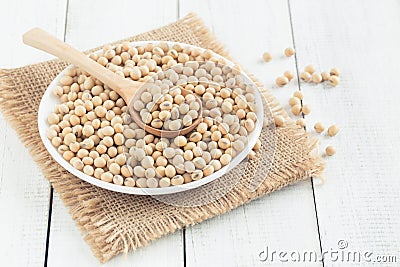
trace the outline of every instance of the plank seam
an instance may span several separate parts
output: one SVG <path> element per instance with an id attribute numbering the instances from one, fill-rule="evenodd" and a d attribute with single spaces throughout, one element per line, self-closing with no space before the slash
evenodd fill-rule
<path id="1" fill-rule="evenodd" d="M 50 190 L 49 203 L 48 220 L 47 225 L 46 244 L 44 262 L 44 267 L 47 267 L 48 263 L 48 258 L 50 238 L 51 222 L 52 214 L 53 196 L 54 190 L 50 183 Z"/>
<path id="2" fill-rule="evenodd" d="M 48 219 L 47 228 L 46 241 L 46 245 L 44 263 L 44 267 L 47 267 L 48 263 L 48 258 L 50 243 L 51 222 L 52 217 L 53 203 L 54 189 L 50 182 L 50 189 L 49 204 Z M 64 27 L 63 40 L 66 41 L 67 24 L 68 20 L 69 4 L 69 0 L 66 0 L 65 20 Z"/>
<path id="3" fill-rule="evenodd" d="M 183 267 L 186 267 L 187 265 L 186 244 L 186 229 L 187 228 L 183 227 L 182 232 L 182 237 L 183 255 Z M 176 12 L 177 14 L 177 20 L 179 20 L 181 16 L 180 11 L 180 0 L 176 0 L 177 6 Z"/>
<path id="4" fill-rule="evenodd" d="M 183 239 L 182 237 L 183 243 L 183 266 L 186 267 L 187 265 L 186 250 L 186 229 L 185 226 L 182 230 L 183 234 Z"/>
<path id="5" fill-rule="evenodd" d="M 289 16 L 291 32 L 292 39 L 292 43 L 294 51 L 295 51 L 294 56 L 296 71 L 298 86 L 298 87 L 301 92 L 300 81 L 299 68 L 298 64 L 297 53 L 295 42 L 294 32 L 293 27 L 292 13 L 291 12 L 290 0 L 287 0 Z M 302 106 L 302 102 L 301 100 L 301 104 Z M 303 116 L 304 118 L 304 115 Z"/>
<path id="6" fill-rule="evenodd" d="M 183 227 L 182 232 L 182 237 L 183 255 L 183 267 L 186 267 L 187 265 L 186 245 L 186 229 L 187 228 Z M 180 12 L 180 0 L 176 0 L 177 2 L 177 7 L 176 11 L 177 15 L 177 20 L 179 20 L 181 15 Z"/>
<path id="7" fill-rule="evenodd" d="M 180 18 L 180 0 L 177 0 L 177 20 L 181 19 Z"/>
<path id="8" fill-rule="evenodd" d="M 299 72 L 299 68 L 298 63 L 296 45 L 295 40 L 293 23 L 291 6 L 290 1 L 291 0 L 287 0 L 289 16 L 291 30 L 292 40 L 293 49 L 295 50 L 295 54 L 294 55 L 296 71 L 298 86 L 299 91 L 301 91 Z M 315 215 L 316 222 L 317 226 L 317 230 L 319 242 L 320 252 L 322 256 L 322 241 L 321 237 L 319 221 L 318 216 L 318 212 L 317 208 L 316 201 L 313 178 L 311 176 L 310 180 L 312 189 L 313 200 Z M 321 260 L 323 267 L 325 266 L 324 260 L 323 256 Z M 303 106 L 303 102 L 301 99 L 301 106 Z M 305 118 L 305 114 L 302 114 L 302 117 Z M 304 128 L 306 131 L 306 126 Z"/>

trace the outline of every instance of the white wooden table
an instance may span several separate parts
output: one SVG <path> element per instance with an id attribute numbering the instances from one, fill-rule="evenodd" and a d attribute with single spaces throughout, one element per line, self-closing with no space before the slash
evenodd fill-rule
<path id="1" fill-rule="evenodd" d="M 306 117 L 308 129 L 317 121 L 340 124 L 341 133 L 333 139 L 321 138 L 321 150 L 329 143 L 337 147 L 338 153 L 327 160 L 326 183 L 318 186 L 318 180 L 307 180 L 255 201 L 224 215 L 171 235 L 133 253 L 113 259 L 103 266 L 287 266 L 293 264 L 297 266 L 399 266 L 400 258 L 400 137 L 399 105 L 400 93 L 398 85 L 400 54 L 400 2 L 393 0 L 382 1 L 332 0 L 285 1 L 279 0 L 155 0 L 137 1 L 123 0 L 105 1 L 85 0 L 16 0 L 0 2 L 0 27 L 1 36 L 0 67 L 15 67 L 51 58 L 22 44 L 20 35 L 33 26 L 40 26 L 82 50 L 107 42 L 145 31 L 174 21 L 190 12 L 197 12 L 237 59 L 268 87 L 273 87 L 273 80 L 287 69 L 299 73 L 305 65 L 312 63 L 320 69 L 328 70 L 334 66 L 342 69 L 341 85 L 333 89 L 327 86 L 291 83 L 285 88 L 273 89 L 276 96 L 288 110 L 287 100 L 292 93 L 300 88 L 305 94 L 305 101 L 314 111 Z M 91 253 L 58 196 L 42 176 L 13 131 L 0 115 L 0 266 L 99 266 L 98 262 Z M 325 251 L 338 250 L 346 242 L 350 251 L 372 252 L 372 256 L 395 255 L 398 263 L 352 263 L 327 259 L 321 262 L 301 262 L 261 261 L 260 254 L 264 249 L 292 252 L 316 251 L 319 255 Z M 297 52 L 296 57 L 282 58 L 282 49 L 293 45 Z M 271 51 L 274 58 L 270 63 L 259 62 L 263 51 Z"/>

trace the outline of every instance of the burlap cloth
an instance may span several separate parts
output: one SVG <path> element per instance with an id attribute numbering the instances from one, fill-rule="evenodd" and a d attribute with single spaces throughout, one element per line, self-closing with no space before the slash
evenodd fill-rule
<path id="1" fill-rule="evenodd" d="M 273 140 L 263 132 L 261 136 L 262 146 L 257 159 L 246 162 L 244 173 L 233 170 L 226 177 L 241 175 L 239 183 L 221 198 L 211 203 L 195 207 L 180 207 L 169 205 L 149 196 L 140 196 L 117 193 L 93 186 L 70 174 L 54 161 L 46 150 L 39 136 L 37 124 L 37 111 L 42 96 L 47 87 L 59 72 L 68 65 L 58 60 L 52 60 L 19 68 L 0 71 L 0 106 L 5 118 L 13 127 L 43 172 L 70 211 L 72 217 L 85 235 L 85 239 L 99 260 L 104 262 L 121 253 L 147 245 L 150 241 L 177 230 L 227 212 L 256 198 L 295 182 L 320 175 L 325 165 L 313 151 L 316 145 L 316 140 L 310 137 L 304 130 L 293 123 L 277 128 Z M 226 51 L 195 14 L 190 14 L 184 18 L 172 24 L 126 39 L 130 41 L 151 40 L 166 40 L 187 43 L 210 49 L 230 59 Z M 257 83 L 262 91 L 274 115 L 288 116 L 271 94 Z M 260 186 L 254 191 L 248 188 L 249 181 L 258 175 L 263 178 Z M 272 160 L 267 153 L 271 143 L 276 144 Z"/>

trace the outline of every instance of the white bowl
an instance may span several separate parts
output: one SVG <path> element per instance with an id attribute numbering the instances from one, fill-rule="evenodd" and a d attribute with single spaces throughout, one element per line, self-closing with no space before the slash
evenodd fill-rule
<path id="1" fill-rule="evenodd" d="M 216 172 L 202 179 L 185 184 L 176 186 L 172 186 L 164 188 L 142 188 L 122 186 L 111 183 L 105 182 L 94 177 L 87 175 L 76 169 L 60 155 L 56 148 L 51 144 L 50 140 L 46 137 L 46 133 L 49 128 L 47 120 L 48 115 L 53 112 L 56 105 L 60 103 L 60 99 L 52 93 L 54 87 L 58 85 L 58 82 L 65 72 L 65 69 L 54 79 L 45 92 L 41 101 L 38 112 L 38 125 L 40 136 L 46 148 L 53 158 L 65 169 L 75 176 L 89 183 L 102 188 L 118 192 L 130 194 L 145 195 L 160 195 L 176 193 L 196 188 L 208 183 L 220 177 L 234 167 L 244 160 L 255 144 L 261 132 L 264 116 L 263 104 L 261 95 L 258 90 L 255 91 L 257 111 L 256 109 L 257 120 L 255 126 L 255 130 L 248 135 L 248 143 L 244 150 L 233 158 L 230 164 L 222 168 Z M 174 42 L 166 42 L 171 46 L 175 44 L 179 44 L 184 47 L 196 48 L 203 51 L 206 49 L 186 44 Z M 132 42 L 132 46 L 138 46 L 150 43 L 158 44 L 161 41 L 142 41 L 140 42 Z M 213 54 L 216 58 L 222 58 L 226 61 L 228 66 L 234 66 L 232 62 L 217 54 Z M 251 79 L 244 73 L 241 74 L 249 80 L 252 83 Z"/>

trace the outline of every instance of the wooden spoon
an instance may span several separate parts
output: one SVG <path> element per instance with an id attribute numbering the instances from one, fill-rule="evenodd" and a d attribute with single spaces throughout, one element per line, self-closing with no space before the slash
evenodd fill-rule
<path id="1" fill-rule="evenodd" d="M 51 54 L 80 68 L 110 87 L 122 97 L 127 104 L 129 113 L 133 119 L 141 128 L 150 133 L 162 137 L 171 138 L 179 135 L 183 135 L 190 132 L 200 123 L 202 115 L 202 104 L 199 98 L 195 95 L 196 99 L 200 106 L 200 109 L 198 113 L 198 118 L 189 126 L 176 131 L 163 130 L 151 127 L 142 121 L 137 111 L 133 109 L 133 103 L 140 98 L 140 90 L 144 84 L 143 82 L 139 82 L 124 78 L 118 75 L 94 61 L 86 55 L 41 29 L 35 28 L 27 32 L 23 36 L 23 42 L 28 45 Z M 181 88 L 182 95 L 192 94 L 192 92 Z"/>

